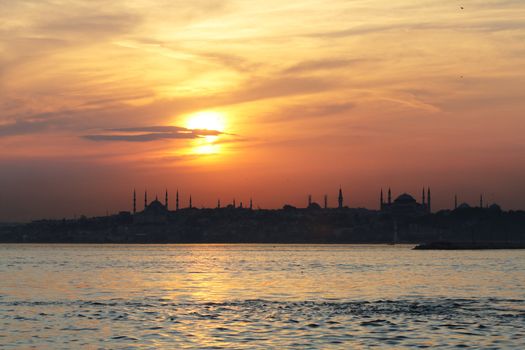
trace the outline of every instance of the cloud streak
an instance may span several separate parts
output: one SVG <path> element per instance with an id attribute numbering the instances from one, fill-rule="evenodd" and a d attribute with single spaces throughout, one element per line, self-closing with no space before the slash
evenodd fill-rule
<path id="1" fill-rule="evenodd" d="M 488 32 L 492 32 L 516 30 L 521 30 L 525 29 L 525 25 L 522 21 L 502 20 L 500 21 L 467 22 L 449 23 L 428 22 L 400 23 L 393 23 L 386 25 L 360 25 L 340 30 L 321 32 L 315 32 L 304 35 L 307 37 L 326 39 L 336 39 L 385 32 L 400 30 L 411 31 L 453 30 L 457 31 Z"/>
<path id="2" fill-rule="evenodd" d="M 135 127 L 117 128 L 106 130 L 110 132 L 108 133 L 84 135 L 82 137 L 87 140 L 100 142 L 107 141 L 141 142 L 147 142 L 174 139 L 195 139 L 207 136 L 216 136 L 224 134 L 224 133 L 214 130 L 207 130 L 191 129 L 175 126 L 145 126 L 143 127 Z"/>
<path id="3" fill-rule="evenodd" d="M 365 60 L 359 59 L 324 59 L 320 60 L 303 61 L 292 66 L 282 71 L 285 74 L 309 73 L 313 71 L 330 70 L 334 69 L 347 68 L 356 64 L 363 62 Z"/>

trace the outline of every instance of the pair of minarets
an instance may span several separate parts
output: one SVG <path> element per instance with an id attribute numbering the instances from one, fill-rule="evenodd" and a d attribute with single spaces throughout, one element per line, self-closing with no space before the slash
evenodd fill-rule
<path id="1" fill-rule="evenodd" d="M 422 189 L 422 204 L 427 207 L 426 208 L 429 213 L 431 212 L 431 196 L 430 187 L 427 188 L 427 193 L 426 204 L 425 201 L 425 188 Z"/>
<path id="2" fill-rule="evenodd" d="M 380 196 L 380 207 L 381 211 L 383 209 L 385 204 L 384 199 L 383 190 L 381 187 Z M 388 190 L 388 205 L 392 204 L 391 191 L 390 187 Z"/>
<path id="3" fill-rule="evenodd" d="M 454 197 L 454 209 L 457 209 L 458 207 L 458 201 L 457 194 L 455 194 Z M 479 207 L 482 208 L 483 208 L 483 202 L 484 204 L 483 195 L 484 194 L 480 194 Z"/>
<path id="4" fill-rule="evenodd" d="M 340 187 L 338 195 L 338 207 L 339 209 L 343 208 L 344 196 L 343 198 L 342 188 Z M 324 198 L 324 208 L 327 209 L 328 207 L 328 197 L 325 193 Z M 309 208 L 312 203 L 312 197 L 310 194 L 308 197 L 308 206 Z"/>

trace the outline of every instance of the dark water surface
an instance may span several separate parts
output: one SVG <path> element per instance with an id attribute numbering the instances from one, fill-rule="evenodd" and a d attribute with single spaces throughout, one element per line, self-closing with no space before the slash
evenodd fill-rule
<path id="1" fill-rule="evenodd" d="M 0 245 L 0 344 L 2 349 L 23 348 L 53 349 L 216 348 L 252 349 L 257 348 L 366 348 L 374 346 L 381 348 L 525 348 L 525 250 L 477 251 L 412 251 L 410 246 L 302 245 Z"/>

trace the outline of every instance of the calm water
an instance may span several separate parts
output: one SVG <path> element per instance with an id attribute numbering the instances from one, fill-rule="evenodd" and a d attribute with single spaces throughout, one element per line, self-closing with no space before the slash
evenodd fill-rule
<path id="1" fill-rule="evenodd" d="M 301 245 L 0 245 L 0 348 L 34 348 L 40 349 L 159 348 L 359 348 L 377 347 L 410 348 L 440 347 L 447 348 L 525 348 L 525 251 L 412 251 L 409 246 Z"/>

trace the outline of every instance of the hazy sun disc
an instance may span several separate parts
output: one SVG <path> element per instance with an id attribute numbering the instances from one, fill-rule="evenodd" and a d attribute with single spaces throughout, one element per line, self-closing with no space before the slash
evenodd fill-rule
<path id="1" fill-rule="evenodd" d="M 202 111 L 189 115 L 186 121 L 186 127 L 191 130 L 204 130 L 217 131 L 221 133 L 225 132 L 225 117 L 222 113 L 213 111 Z M 220 153 L 220 145 L 216 144 L 221 135 L 204 135 L 193 140 L 190 153 L 198 155 L 215 155 Z"/>
<path id="2" fill-rule="evenodd" d="M 223 114 L 218 112 L 210 111 L 203 111 L 190 115 L 187 120 L 187 128 L 190 129 L 207 130 L 211 130 L 223 132 L 225 129 L 225 123 Z"/>

